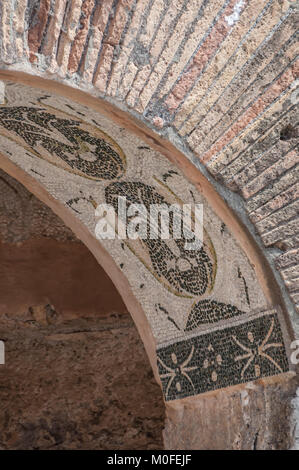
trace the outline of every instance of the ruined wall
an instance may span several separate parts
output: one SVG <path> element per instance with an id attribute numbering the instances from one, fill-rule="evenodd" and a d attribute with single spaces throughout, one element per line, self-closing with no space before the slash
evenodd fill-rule
<path id="1" fill-rule="evenodd" d="M 185 403 L 179 403 L 173 402 L 168 405 L 166 427 L 164 434 L 164 443 L 166 448 L 179 449 L 228 450 L 274 450 L 297 449 L 298 441 L 298 423 L 296 413 L 298 406 L 296 391 L 298 387 L 298 380 L 294 377 L 288 380 L 265 383 L 259 382 L 252 383 L 238 389 L 228 389 L 204 396 L 199 396 L 196 400 Z"/>

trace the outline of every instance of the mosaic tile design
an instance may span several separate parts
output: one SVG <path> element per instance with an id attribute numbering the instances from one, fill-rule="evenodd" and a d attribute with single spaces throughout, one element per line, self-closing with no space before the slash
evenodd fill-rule
<path id="1" fill-rule="evenodd" d="M 288 370 L 288 365 L 282 335 L 276 313 L 271 313 L 242 324 L 188 339 L 158 349 L 158 366 L 166 400 L 172 400 L 254 380 L 261 377 L 275 375 Z"/>
<path id="2" fill-rule="evenodd" d="M 41 108 L 21 106 L 14 106 L 10 107 L 0 107 L 0 123 L 3 129 L 7 130 L 14 138 L 19 137 L 20 142 L 26 145 L 38 156 L 47 159 L 60 167 L 64 161 L 66 169 L 90 178 L 112 180 L 118 178 L 124 174 L 125 168 L 124 154 L 120 148 L 107 136 L 96 128 L 91 130 L 85 129 L 78 120 L 62 118 L 56 110 L 56 114 L 50 113 Z M 57 156 L 57 160 L 53 162 L 53 156 Z"/>
<path id="3" fill-rule="evenodd" d="M 194 203 L 203 204 L 204 212 L 203 243 L 200 249 L 185 250 L 186 239 L 120 239 L 100 241 L 127 278 L 133 293 L 143 308 L 156 341 L 159 361 L 158 365 L 166 400 L 171 400 L 287 371 L 288 366 L 281 333 L 276 313 L 264 314 L 270 308 L 257 280 L 255 272 L 244 253 L 229 231 L 196 188 L 185 179 L 178 169 L 158 153 L 145 146 L 142 141 L 94 111 L 54 95 L 43 95 L 37 90 L 9 83 L 6 90 L 6 103 L 0 107 L 0 148 L 3 153 L 42 184 L 51 195 L 67 207 L 88 229 L 95 237 L 95 209 L 99 203 L 108 203 L 118 210 L 118 196 L 125 196 L 128 204 L 143 204 L 148 211 L 151 204 L 178 205 Z M 150 232 L 152 228 L 147 220 L 146 231 Z M 172 234 L 172 216 L 170 212 L 170 234 Z"/>
<path id="4" fill-rule="evenodd" d="M 186 238 L 176 239 L 164 240 L 160 238 L 156 239 L 150 239 L 150 232 L 151 228 L 149 219 L 147 222 L 147 238 L 142 241 L 150 256 L 152 268 L 155 272 L 158 278 L 164 279 L 168 284 L 170 289 L 176 294 L 199 295 L 203 295 L 208 289 L 211 290 L 215 275 L 215 258 L 213 258 L 213 254 L 205 241 L 201 250 L 186 250 L 185 247 Z M 107 187 L 105 191 L 106 197 L 106 202 L 114 206 L 115 211 L 118 212 L 118 196 L 122 196 L 126 197 L 128 207 L 130 203 L 137 204 L 144 204 L 149 214 L 151 204 L 163 204 L 169 207 L 167 200 L 157 192 L 155 188 L 140 182 L 121 182 L 119 183 L 113 183 Z M 170 233 L 172 236 L 172 214 L 170 214 Z M 176 247 L 170 247 L 170 240 L 173 245 Z"/>
<path id="5" fill-rule="evenodd" d="M 197 327 L 201 324 L 211 323 L 215 323 L 221 320 L 225 319 L 229 319 L 244 313 L 234 306 L 229 304 L 226 304 L 212 300 L 207 299 L 205 300 L 201 300 L 196 303 L 191 310 L 185 330 L 186 331 L 191 331 Z"/>

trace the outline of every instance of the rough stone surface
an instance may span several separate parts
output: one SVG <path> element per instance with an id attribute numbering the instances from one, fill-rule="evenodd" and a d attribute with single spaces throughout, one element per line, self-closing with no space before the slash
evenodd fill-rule
<path id="1" fill-rule="evenodd" d="M 0 237 L 2 242 L 7 243 L 25 242 L 27 239 L 45 237 L 59 241 L 67 241 L 80 242 L 73 233 L 46 205 L 42 203 L 36 198 L 22 185 L 1 170 L 0 171 Z"/>
<path id="2" fill-rule="evenodd" d="M 132 321 L 128 316 L 120 318 L 112 317 L 88 319 L 75 319 L 71 321 L 51 324 L 44 323 L 43 318 L 54 318 L 53 310 L 45 312 L 45 305 L 33 307 L 16 320 L 10 315 L 0 319 L 0 338 L 5 341 L 6 363 L 0 370 L 1 387 L 0 396 L 0 449 L 162 449 L 162 434 L 164 406 L 160 389 L 155 380 L 142 344 Z"/>
<path id="3" fill-rule="evenodd" d="M 294 434 L 298 433 L 298 424 L 292 420 L 294 406 L 298 408 L 296 391 L 298 384 L 298 379 L 294 377 L 283 383 L 263 384 L 248 384 L 243 390 L 229 391 L 221 391 L 209 396 L 200 397 L 195 401 L 190 400 L 180 404 L 167 407 L 166 427 L 163 434 L 166 448 L 179 449 L 219 450 L 223 449 L 236 450 L 281 450 L 293 448 L 294 442 Z"/>

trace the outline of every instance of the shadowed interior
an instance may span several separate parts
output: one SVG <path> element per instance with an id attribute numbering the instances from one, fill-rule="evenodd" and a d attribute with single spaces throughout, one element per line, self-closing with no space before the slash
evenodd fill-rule
<path id="1" fill-rule="evenodd" d="M 155 380 L 141 340 L 134 324 L 120 296 L 112 282 L 90 252 L 50 210 L 34 197 L 21 184 L 1 171 L 0 180 L 0 337 L 5 343 L 5 365 L 0 368 L 0 449 L 163 449 L 162 432 L 164 421 L 164 407 L 161 391 Z"/>

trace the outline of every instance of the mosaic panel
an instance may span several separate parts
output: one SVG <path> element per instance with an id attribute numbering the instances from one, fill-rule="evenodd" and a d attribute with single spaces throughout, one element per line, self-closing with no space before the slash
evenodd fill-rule
<path id="1" fill-rule="evenodd" d="M 262 377 L 274 375 L 289 370 L 282 335 L 276 313 L 274 312 L 244 323 L 191 338 L 158 349 L 158 366 L 166 400 L 176 399 L 254 380 Z"/>
<path id="2" fill-rule="evenodd" d="M 13 139 L 26 147 L 36 155 L 56 165 L 89 178 L 111 180 L 118 178 L 125 173 L 125 159 L 122 151 L 115 142 L 94 126 L 87 126 L 75 119 L 69 119 L 64 115 L 60 117 L 59 111 L 55 110 L 56 115 L 44 109 L 34 107 L 20 106 L 7 107 L 3 106 L 0 110 L 0 122 L 3 135 Z"/>
<path id="3" fill-rule="evenodd" d="M 180 239 L 171 238 L 168 240 L 150 238 L 150 220 L 147 220 L 147 237 L 142 242 L 150 258 L 151 269 L 154 270 L 156 277 L 164 280 L 168 288 L 176 294 L 197 295 L 203 295 L 207 290 L 211 291 L 215 275 L 216 261 L 213 251 L 205 240 L 200 250 L 186 250 L 185 245 L 186 239 L 183 237 Z M 140 182 L 122 182 L 118 183 L 113 183 L 106 187 L 105 193 L 106 197 L 106 202 L 114 206 L 115 211 L 118 213 L 118 196 L 126 197 L 127 205 L 132 204 L 143 204 L 149 213 L 151 204 L 162 204 L 169 207 L 170 205 L 166 199 L 153 187 Z M 170 213 L 170 235 L 172 235 L 172 230 L 173 226 Z M 170 243 L 176 246 L 171 248 Z"/>
<path id="4" fill-rule="evenodd" d="M 157 343 L 158 365 L 166 400 L 171 400 L 284 372 L 289 369 L 276 312 L 265 314 L 269 306 L 256 278 L 254 269 L 226 226 L 213 211 L 201 194 L 172 164 L 137 138 L 92 110 L 67 100 L 19 85 L 8 83 L 6 89 L 6 103 L 0 107 L 0 137 L 2 153 L 40 182 L 53 197 L 59 200 L 95 235 L 96 220 L 95 209 L 100 203 L 109 203 L 118 211 L 118 196 L 126 197 L 127 204 L 143 204 L 148 211 L 151 204 L 162 204 L 166 207 L 175 204 L 181 207 L 185 204 L 203 204 L 204 213 L 203 242 L 199 249 L 186 250 L 186 234 L 180 239 L 171 238 L 120 239 L 100 241 L 127 278 L 133 293 L 143 307 Z M 150 233 L 151 225 L 147 220 L 146 230 Z"/>

